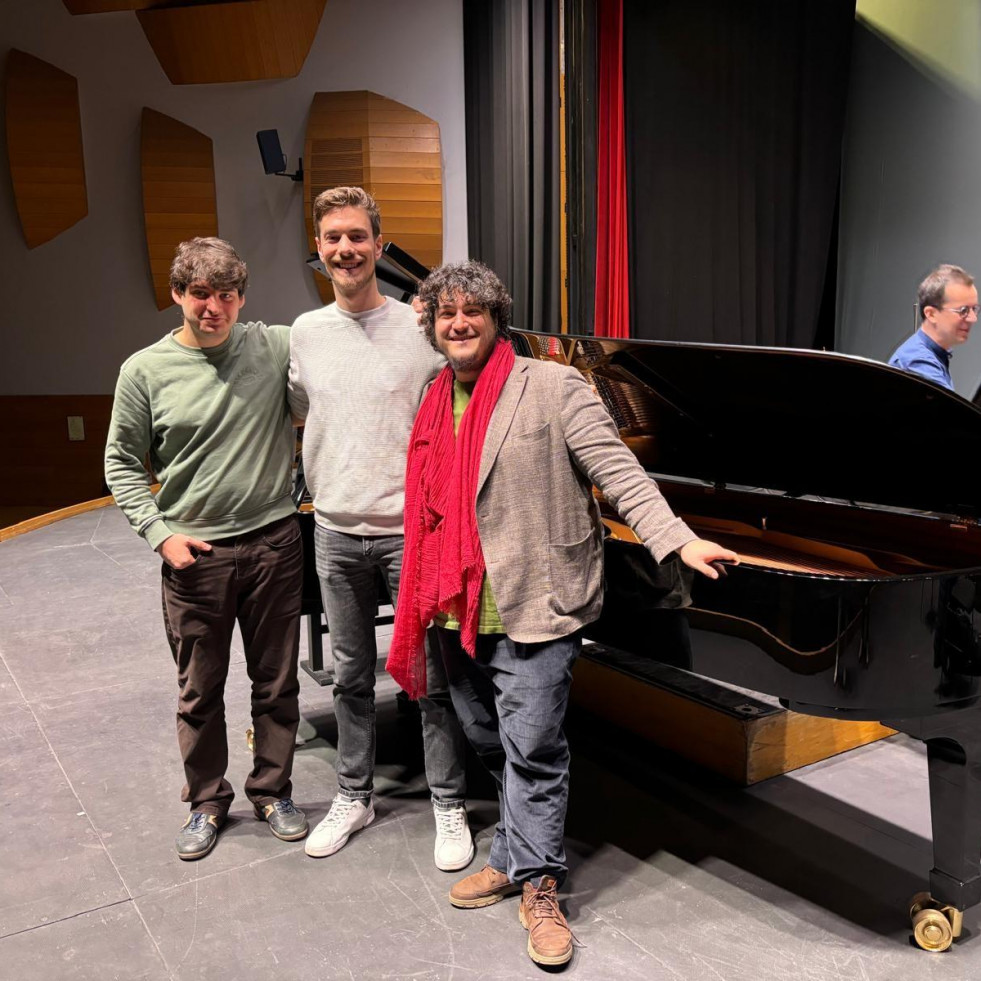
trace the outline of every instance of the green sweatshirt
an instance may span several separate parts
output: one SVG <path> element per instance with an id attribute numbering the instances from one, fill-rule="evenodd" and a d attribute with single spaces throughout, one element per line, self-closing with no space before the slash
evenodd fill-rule
<path id="1" fill-rule="evenodd" d="M 116 389 L 105 457 L 106 482 L 131 525 L 155 549 L 174 532 L 207 540 L 249 532 L 295 511 L 290 495 L 295 440 L 285 396 L 289 357 L 289 327 L 250 323 L 234 325 L 228 339 L 218 347 L 200 350 L 179 344 L 172 333 L 132 356 L 122 365 Z M 148 451 L 152 468 L 162 487 L 155 498 L 149 490 L 150 479 L 142 463 Z"/>

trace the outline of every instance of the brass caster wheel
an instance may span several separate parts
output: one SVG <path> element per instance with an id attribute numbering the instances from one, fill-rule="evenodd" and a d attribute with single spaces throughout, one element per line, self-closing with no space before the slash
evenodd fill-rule
<path id="1" fill-rule="evenodd" d="M 920 948 L 933 952 L 940 952 L 950 948 L 954 938 L 952 926 L 945 914 L 938 909 L 922 908 L 912 916 L 913 933 L 915 941 Z"/>
<path id="2" fill-rule="evenodd" d="M 254 756 L 255 750 L 255 740 L 254 729 L 251 727 L 246 730 L 245 735 L 247 748 Z"/>
<path id="3" fill-rule="evenodd" d="M 909 905 L 909 915 L 911 920 L 920 910 L 928 908 L 935 909 L 939 907 L 929 892 L 925 891 L 920 891 L 911 898 Z"/>

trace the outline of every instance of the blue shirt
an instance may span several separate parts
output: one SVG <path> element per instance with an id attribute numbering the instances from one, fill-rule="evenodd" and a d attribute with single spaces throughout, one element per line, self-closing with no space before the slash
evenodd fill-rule
<path id="1" fill-rule="evenodd" d="M 913 336 L 908 339 L 893 353 L 888 363 L 905 371 L 917 374 L 950 390 L 954 390 L 949 370 L 950 352 L 942 347 L 926 334 L 923 330 L 919 329 Z"/>

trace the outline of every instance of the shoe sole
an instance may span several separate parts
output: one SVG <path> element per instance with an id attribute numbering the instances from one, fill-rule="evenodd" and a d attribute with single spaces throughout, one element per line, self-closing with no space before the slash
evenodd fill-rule
<path id="1" fill-rule="evenodd" d="M 361 828 L 355 829 L 345 836 L 332 846 L 325 848 L 321 848 L 315 847 L 312 851 L 309 845 L 309 841 L 304 853 L 311 857 L 320 858 L 327 857 L 337 852 L 346 845 L 351 835 L 356 833 L 371 824 L 375 818 L 375 814 L 373 810 L 368 816 Z"/>
<path id="2" fill-rule="evenodd" d="M 441 864 L 434 859 L 435 865 L 439 870 L 447 872 L 453 872 L 461 870 L 470 865 L 473 860 L 475 853 L 475 846 L 471 843 L 471 848 L 468 856 L 463 861 L 452 864 Z"/>
<path id="3" fill-rule="evenodd" d="M 280 840 L 285 841 L 296 841 L 304 839 L 309 834 L 309 825 L 300 832 L 288 835 L 278 832 L 270 825 L 269 829 L 272 834 Z"/>
<path id="4" fill-rule="evenodd" d="M 573 953 L 573 947 L 571 941 L 568 950 L 556 955 L 547 955 L 539 953 L 533 946 L 529 927 L 524 912 L 524 906 L 519 908 L 519 920 L 522 927 L 529 931 L 527 946 L 527 952 L 532 961 L 542 966 L 559 966 L 567 963 L 571 960 Z"/>
<path id="5" fill-rule="evenodd" d="M 449 901 L 455 908 L 467 909 L 481 908 L 495 904 L 507 897 L 521 892 L 521 884 L 504 887 L 499 891 L 469 899 L 455 898 L 452 893 L 448 894 Z"/>

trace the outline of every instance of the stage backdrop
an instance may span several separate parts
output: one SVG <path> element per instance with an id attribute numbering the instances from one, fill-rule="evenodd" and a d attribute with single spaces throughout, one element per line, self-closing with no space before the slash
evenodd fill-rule
<path id="1" fill-rule="evenodd" d="M 838 284 L 838 350 L 883 360 L 919 325 L 914 308 L 917 284 L 940 262 L 959 263 L 977 277 L 981 274 L 981 196 L 978 192 L 978 175 L 981 168 L 981 0 L 859 0 L 844 142 Z M 955 349 L 950 368 L 956 392 L 971 399 L 981 384 L 981 329 L 975 327 L 969 342 Z"/>
<path id="2" fill-rule="evenodd" d="M 844 113 L 855 0 L 624 0 L 624 87 L 629 233 L 631 334 L 640 337 L 810 347 L 833 335 L 833 286 L 826 301 L 826 277 L 836 266 L 832 248 Z"/>

